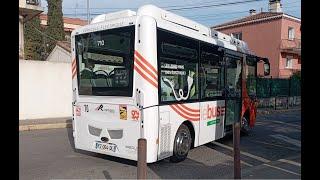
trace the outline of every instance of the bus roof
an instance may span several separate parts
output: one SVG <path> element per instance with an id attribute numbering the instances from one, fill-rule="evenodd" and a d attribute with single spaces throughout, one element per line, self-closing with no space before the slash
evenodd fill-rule
<path id="1" fill-rule="evenodd" d="M 153 5 L 144 5 L 138 9 L 137 13 L 133 11 L 129 10 L 118 11 L 116 12 L 99 15 L 92 20 L 90 24 L 93 24 L 114 19 L 119 19 L 127 17 L 136 16 L 148 16 L 152 17 L 157 20 L 162 20 L 179 25 L 183 28 L 187 28 L 192 30 L 202 36 L 206 36 L 210 38 L 213 38 L 217 40 L 223 41 L 232 45 L 236 46 L 237 51 L 245 53 L 255 55 L 249 48 L 246 42 L 242 41 L 223 33 L 219 32 L 201 24 L 186 18 L 170 12 L 160 8 Z"/>

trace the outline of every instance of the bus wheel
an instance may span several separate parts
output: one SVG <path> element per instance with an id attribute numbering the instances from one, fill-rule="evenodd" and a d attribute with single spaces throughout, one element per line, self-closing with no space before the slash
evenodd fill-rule
<path id="1" fill-rule="evenodd" d="M 189 129 L 186 125 L 182 124 L 179 128 L 176 134 L 174 141 L 173 156 L 170 157 L 170 161 L 173 162 L 180 162 L 186 159 L 186 158 L 191 147 L 192 139 L 191 134 Z"/>
<path id="2" fill-rule="evenodd" d="M 245 134 L 246 135 L 248 135 L 250 133 L 251 129 L 249 125 L 249 122 L 247 117 L 245 116 L 243 116 L 241 120 L 241 132 Z"/>

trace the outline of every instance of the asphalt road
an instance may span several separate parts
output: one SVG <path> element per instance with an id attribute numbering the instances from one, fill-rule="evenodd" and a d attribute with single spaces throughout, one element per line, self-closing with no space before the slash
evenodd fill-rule
<path id="1" fill-rule="evenodd" d="M 30 131 L 23 131 L 19 133 L 19 179 L 115 179 L 136 178 L 136 162 L 128 160 L 82 151 L 75 150 L 73 144 L 72 129 L 65 129 L 40 130 Z M 266 115 L 259 115 L 255 128 L 250 135 L 241 137 L 241 168 L 242 178 L 262 179 L 294 179 L 301 179 L 301 111 L 291 111 L 284 113 L 278 113 Z M 191 150 L 186 161 L 177 164 L 171 163 L 167 160 L 164 160 L 148 165 L 148 178 L 181 179 L 191 179 L 203 178 L 207 179 L 226 178 L 233 178 L 232 137 L 227 137 L 216 142 L 210 143 Z"/>

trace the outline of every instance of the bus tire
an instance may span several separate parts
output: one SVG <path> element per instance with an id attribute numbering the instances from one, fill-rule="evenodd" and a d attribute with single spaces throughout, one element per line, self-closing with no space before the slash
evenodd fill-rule
<path id="1" fill-rule="evenodd" d="M 173 156 L 170 157 L 170 161 L 175 163 L 180 162 L 186 159 L 187 156 L 190 149 L 191 149 L 191 145 L 193 140 L 189 129 L 185 124 L 182 124 L 178 129 L 178 130 L 175 136 L 174 143 L 173 152 Z"/>
<path id="2" fill-rule="evenodd" d="M 249 135 L 251 131 L 250 125 L 249 124 L 249 120 L 248 116 L 243 116 L 241 120 L 241 133 L 245 135 Z"/>

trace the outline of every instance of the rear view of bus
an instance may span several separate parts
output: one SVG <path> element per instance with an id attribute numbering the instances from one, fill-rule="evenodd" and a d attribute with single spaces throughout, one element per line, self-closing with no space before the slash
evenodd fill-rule
<path id="1" fill-rule="evenodd" d="M 135 106 L 132 98 L 133 92 L 133 65 L 134 53 L 135 31 L 135 18 L 129 11 L 124 13 L 127 17 L 105 23 L 97 22 L 76 30 L 72 34 L 72 49 L 73 107 L 73 134 L 76 148 L 130 159 L 136 159 L 136 154 L 137 140 L 139 136 L 139 122 L 140 114 L 139 109 Z M 94 20 L 99 21 L 100 16 Z"/>

